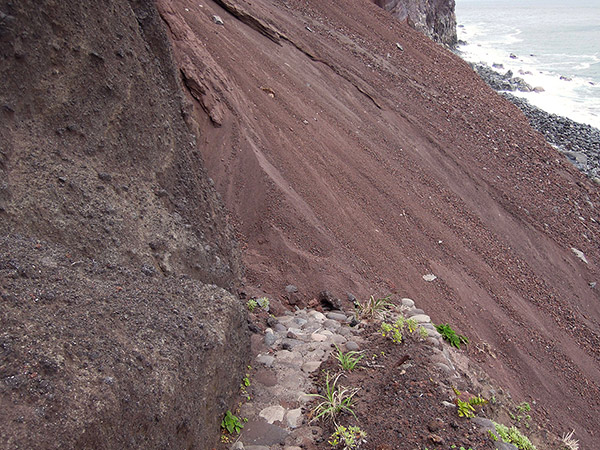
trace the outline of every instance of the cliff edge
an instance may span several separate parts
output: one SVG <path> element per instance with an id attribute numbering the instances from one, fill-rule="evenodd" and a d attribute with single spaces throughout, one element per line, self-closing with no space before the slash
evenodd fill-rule
<path id="1" fill-rule="evenodd" d="M 453 48 L 457 43 L 456 21 L 454 0 L 370 0 L 374 3 L 392 14 L 393 16 L 402 21 L 407 21 L 409 25 L 423 33 L 435 41 L 446 45 Z"/>

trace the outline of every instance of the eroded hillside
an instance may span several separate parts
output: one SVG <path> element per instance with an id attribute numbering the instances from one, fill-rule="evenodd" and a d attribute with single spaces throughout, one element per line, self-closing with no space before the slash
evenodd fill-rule
<path id="1" fill-rule="evenodd" d="M 408 295 L 431 312 L 434 322 L 450 322 L 472 338 L 471 356 L 482 361 L 515 398 L 536 399 L 549 428 L 558 433 L 576 428 L 583 443 L 592 445 L 600 406 L 600 313 L 596 283 L 598 279 L 598 189 L 573 168 L 530 127 L 520 111 L 489 89 L 463 61 L 369 2 L 356 0 L 327 1 L 221 0 L 198 3 L 160 0 L 161 15 L 168 25 L 182 77 L 196 106 L 194 116 L 203 136 L 201 147 L 207 166 L 244 239 L 248 286 L 260 286 L 266 293 L 287 302 L 286 285 L 292 282 L 301 292 L 292 300 L 303 306 L 325 288 L 344 298 L 347 291 L 362 299 L 373 293 Z M 437 275 L 433 282 L 424 281 L 423 274 Z M 584 253 L 585 263 L 572 248 Z"/>

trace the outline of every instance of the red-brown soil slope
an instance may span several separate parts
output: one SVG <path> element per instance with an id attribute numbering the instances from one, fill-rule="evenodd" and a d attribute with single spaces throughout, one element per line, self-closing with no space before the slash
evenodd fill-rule
<path id="1" fill-rule="evenodd" d="M 164 1 L 158 1 L 163 19 L 167 22 L 178 60 L 191 96 L 197 100 L 195 116 L 209 173 L 238 223 L 238 229 L 246 243 L 247 280 L 271 294 L 283 296 L 285 284 L 294 283 L 307 300 L 325 288 L 342 297 L 348 290 L 363 300 L 370 293 L 409 296 L 425 307 L 435 322 L 449 322 L 473 341 L 469 351 L 485 363 L 496 378 L 511 390 L 514 399 L 537 400 L 538 410 L 547 414 L 548 428 L 560 433 L 574 428 L 585 448 L 591 448 L 600 414 L 600 294 L 589 284 L 599 280 L 599 188 L 585 179 L 535 133 L 518 110 L 485 86 L 463 61 L 365 0 L 274 0 Z M 577 257 L 571 247 L 584 252 L 587 264 Z M 428 272 L 439 277 L 431 283 L 422 279 Z M 212 15 L 219 15 L 225 25 L 216 24 Z"/>

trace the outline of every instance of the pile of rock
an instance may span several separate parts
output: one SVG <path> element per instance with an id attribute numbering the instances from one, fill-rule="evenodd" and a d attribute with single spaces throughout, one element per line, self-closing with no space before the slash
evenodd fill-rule
<path id="1" fill-rule="evenodd" d="M 526 83 L 524 79 L 519 77 L 515 77 L 512 71 L 508 70 L 506 73 L 502 74 L 491 68 L 488 65 L 479 63 L 470 63 L 471 66 L 475 71 L 489 86 L 498 91 L 510 91 L 512 92 L 517 91 L 526 92 L 539 91 L 542 89 L 538 87 L 535 88 Z"/>
<path id="2" fill-rule="evenodd" d="M 514 77 L 510 70 L 503 74 L 483 63 L 469 63 L 476 73 L 491 87 L 521 109 L 528 119 L 532 127 L 544 135 L 547 141 L 554 146 L 578 169 L 600 185 L 600 130 L 589 125 L 576 122 L 568 118 L 549 113 L 532 105 L 525 99 L 509 93 L 517 91 L 524 92 L 542 92 L 544 88 L 531 86 L 519 77 Z M 497 68 L 502 68 L 501 64 L 493 66 Z"/>
<path id="3" fill-rule="evenodd" d="M 364 335 L 364 322 L 359 322 L 353 313 L 336 310 L 324 313 L 311 309 L 298 309 L 293 313 L 289 311 L 279 317 L 272 317 L 267 320 L 269 327 L 263 332 L 257 332 L 252 337 L 252 347 L 255 354 L 250 399 L 240 407 L 239 415 L 248 419 L 238 439 L 230 446 L 234 450 L 267 450 L 272 449 L 295 450 L 310 448 L 327 437 L 317 422 L 310 423 L 307 404 L 315 398 L 309 395 L 317 390 L 310 378 L 337 347 L 343 351 L 361 351 L 369 337 Z M 442 348 L 442 338 L 423 310 L 416 308 L 412 299 L 402 299 L 398 314 L 410 317 L 427 330 L 427 342 L 435 348 L 434 357 L 437 366 L 450 375 L 455 375 L 452 363 Z"/>
<path id="4" fill-rule="evenodd" d="M 532 105 L 524 99 L 507 93 L 501 94 L 521 109 L 528 119 L 533 128 L 543 134 L 547 141 L 556 147 L 562 153 L 579 169 L 600 184 L 600 130 L 589 125 L 579 123 L 567 118 L 546 112 Z"/>

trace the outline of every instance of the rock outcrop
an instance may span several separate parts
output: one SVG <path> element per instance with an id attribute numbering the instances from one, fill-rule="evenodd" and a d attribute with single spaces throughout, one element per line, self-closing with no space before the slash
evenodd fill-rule
<path id="1" fill-rule="evenodd" d="M 456 20 L 455 11 L 455 0 L 371 0 L 376 4 L 389 12 L 402 21 L 407 20 L 409 24 L 437 42 L 453 47 L 457 44 Z"/>
<path id="2" fill-rule="evenodd" d="M 2 448 L 194 448 L 217 441 L 220 419 L 239 386 L 248 352 L 245 311 L 239 300 L 223 289 L 236 287 L 242 271 L 233 233 L 210 179 L 206 175 L 191 124 L 178 70 L 172 63 L 170 45 L 153 2 L 144 0 L 93 2 L 1 1 L 0 6 L 0 252 L 0 439 Z"/>

